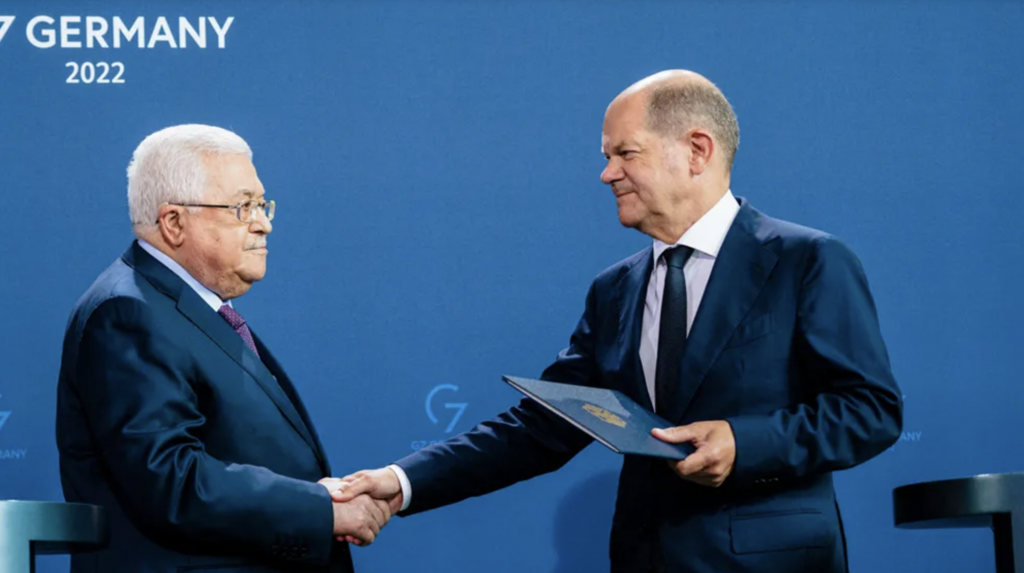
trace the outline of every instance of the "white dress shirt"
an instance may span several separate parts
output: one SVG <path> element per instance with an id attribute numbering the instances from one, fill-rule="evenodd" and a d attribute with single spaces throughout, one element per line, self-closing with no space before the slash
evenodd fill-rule
<path id="1" fill-rule="evenodd" d="M 143 239 L 139 238 L 137 241 L 141 248 L 174 273 L 186 283 L 216 312 L 225 304 L 231 305 L 231 301 L 225 302 L 219 296 L 207 288 L 192 276 L 179 264 L 154 246 Z"/>
<path id="2" fill-rule="evenodd" d="M 717 203 L 685 232 L 675 244 L 671 245 L 655 239 L 653 245 L 654 267 L 649 281 L 644 307 L 639 354 L 646 383 L 652 404 L 657 408 L 655 396 L 657 354 L 659 338 L 661 312 L 667 264 L 660 256 L 669 248 L 680 245 L 692 248 L 693 252 L 683 268 L 686 285 L 687 304 L 686 329 L 689 334 L 721 246 L 739 210 L 739 205 L 730 190 Z"/>
<path id="3" fill-rule="evenodd" d="M 684 266 L 687 296 L 687 335 L 691 328 L 721 246 L 739 210 L 739 204 L 729 189 L 716 204 L 686 231 L 673 246 L 656 239 L 653 244 L 654 267 L 650 278 L 646 295 L 639 353 L 647 386 L 652 402 L 655 406 L 655 378 L 661 309 L 667 265 L 660 257 L 664 251 L 675 245 L 684 245 L 695 250 Z M 411 500 L 411 485 L 404 471 L 398 465 L 389 465 L 400 481 L 403 497 L 402 511 L 407 508 Z"/>

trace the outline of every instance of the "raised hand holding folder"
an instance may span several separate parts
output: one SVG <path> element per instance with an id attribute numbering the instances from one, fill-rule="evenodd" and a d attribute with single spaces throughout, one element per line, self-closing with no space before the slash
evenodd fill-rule
<path id="1" fill-rule="evenodd" d="M 504 381 L 538 403 L 569 422 L 613 451 L 623 454 L 650 456 L 682 461 L 696 449 L 690 444 L 673 444 L 661 441 L 650 434 L 653 428 L 667 428 L 673 425 L 640 405 L 624 394 L 615 390 L 589 387 L 507 376 L 502 376 Z"/>

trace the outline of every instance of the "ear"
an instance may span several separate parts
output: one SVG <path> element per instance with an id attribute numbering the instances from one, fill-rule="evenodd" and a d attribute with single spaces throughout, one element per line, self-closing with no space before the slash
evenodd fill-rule
<path id="1" fill-rule="evenodd" d="M 716 150 L 716 145 L 710 133 L 702 129 L 698 128 L 691 131 L 688 135 L 688 145 L 690 152 L 690 171 L 695 175 L 700 175 L 707 169 L 711 162 L 713 155 Z"/>
<path id="2" fill-rule="evenodd" d="M 173 248 L 179 248 L 184 241 L 185 230 L 188 218 L 184 216 L 186 207 L 166 204 L 160 206 L 158 213 L 157 224 L 160 230 L 161 235 L 164 241 Z"/>

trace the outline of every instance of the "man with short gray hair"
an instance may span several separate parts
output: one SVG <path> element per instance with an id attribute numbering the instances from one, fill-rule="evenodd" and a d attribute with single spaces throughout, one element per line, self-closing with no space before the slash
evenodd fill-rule
<path id="1" fill-rule="evenodd" d="M 365 496 L 350 503 L 333 503 L 326 488 L 315 481 L 330 475 L 329 463 L 311 421 L 287 374 L 232 304 L 264 276 L 275 203 L 266 199 L 246 142 L 231 131 L 204 125 L 180 125 L 155 132 L 138 145 L 128 168 L 128 202 L 136 242 L 98 278 L 77 303 L 66 330 L 58 385 L 56 434 L 63 490 L 67 501 L 103 505 L 110 511 L 111 537 L 106 550 L 72 556 L 73 573 L 166 573 L 210 570 L 352 572 L 348 545 L 334 540 L 339 537 L 370 544 L 392 513 L 388 504 Z"/>

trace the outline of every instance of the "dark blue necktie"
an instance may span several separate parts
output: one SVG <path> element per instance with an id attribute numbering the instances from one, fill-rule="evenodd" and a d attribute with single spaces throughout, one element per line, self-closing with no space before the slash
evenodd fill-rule
<path id="1" fill-rule="evenodd" d="M 683 268 L 694 249 L 684 246 L 676 246 L 666 251 L 661 255 L 667 264 L 660 317 L 659 336 L 657 354 L 655 391 L 656 411 L 662 414 L 669 411 L 673 395 L 680 382 L 681 367 L 687 340 L 687 309 L 686 284 Z"/>

